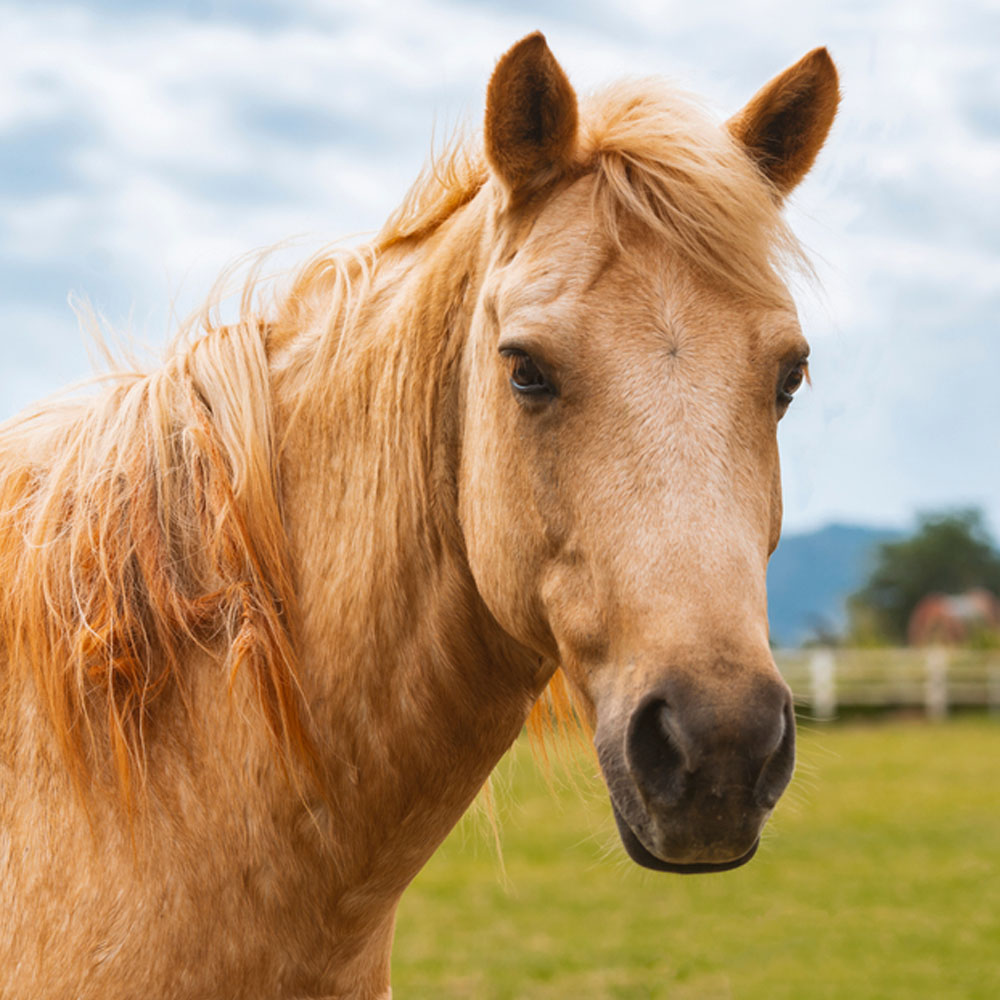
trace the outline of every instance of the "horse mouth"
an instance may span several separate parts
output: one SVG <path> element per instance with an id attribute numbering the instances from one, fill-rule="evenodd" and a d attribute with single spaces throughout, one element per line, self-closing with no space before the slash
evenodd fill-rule
<path id="1" fill-rule="evenodd" d="M 698 874 L 728 871 L 742 866 L 752 859 L 759 846 L 759 838 L 756 839 L 750 849 L 740 857 L 727 861 L 715 863 L 711 862 L 679 863 L 666 861 L 651 853 L 642 843 L 623 817 L 613 799 L 611 801 L 613 812 L 622 842 L 630 858 L 641 866 L 655 871 L 685 874 Z"/>

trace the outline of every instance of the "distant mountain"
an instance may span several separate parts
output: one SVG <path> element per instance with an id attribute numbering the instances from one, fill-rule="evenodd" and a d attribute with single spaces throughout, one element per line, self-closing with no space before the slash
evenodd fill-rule
<path id="1" fill-rule="evenodd" d="M 878 544 L 906 537 L 904 532 L 869 527 L 833 524 L 809 533 L 784 535 L 771 559 L 768 572 L 768 601 L 772 642 L 780 646 L 795 646 L 819 634 L 840 633 L 846 624 L 846 598 L 865 583 Z"/>

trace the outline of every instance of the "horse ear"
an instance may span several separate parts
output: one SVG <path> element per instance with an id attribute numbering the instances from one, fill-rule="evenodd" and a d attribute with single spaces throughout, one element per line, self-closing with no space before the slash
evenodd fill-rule
<path id="1" fill-rule="evenodd" d="M 817 48 L 765 85 L 742 110 L 727 122 L 727 129 L 745 148 L 782 197 L 790 193 L 810 169 L 826 138 L 835 116 L 839 100 L 838 77 L 834 63 L 825 48 Z"/>
<path id="2" fill-rule="evenodd" d="M 499 61 L 488 85 L 484 133 L 486 157 L 512 199 L 531 193 L 558 177 L 568 166 L 574 153 L 578 116 L 576 95 L 564 72 L 550 50 L 543 35 L 537 31 L 518 42 Z"/>

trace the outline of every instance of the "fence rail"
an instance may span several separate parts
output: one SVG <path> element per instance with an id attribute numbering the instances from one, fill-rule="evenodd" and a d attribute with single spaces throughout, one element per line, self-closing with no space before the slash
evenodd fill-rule
<path id="1" fill-rule="evenodd" d="M 794 693 L 797 708 L 819 720 L 835 719 L 841 709 L 875 708 L 896 709 L 922 709 L 930 718 L 942 718 L 955 708 L 985 708 L 1000 715 L 1000 651 L 979 651 L 931 647 L 924 649 L 842 649 L 778 650 L 775 654 L 777 665 Z"/>

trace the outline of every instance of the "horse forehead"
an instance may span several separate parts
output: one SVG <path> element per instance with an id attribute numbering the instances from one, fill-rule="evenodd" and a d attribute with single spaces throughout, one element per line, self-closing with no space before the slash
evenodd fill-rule
<path id="1" fill-rule="evenodd" d="M 799 329 L 795 306 L 789 294 L 783 303 L 754 303 L 702 279 L 681 254 L 639 224 L 622 223 L 619 240 L 612 239 L 595 215 L 591 178 L 585 175 L 555 197 L 535 216 L 512 256 L 498 268 L 487 291 L 502 322 L 531 318 L 532 325 L 556 322 L 566 331 L 582 328 L 575 320 L 584 317 L 583 327 L 592 339 L 603 328 L 617 336 L 630 329 L 638 340 L 655 347 L 662 340 L 736 348 L 742 352 L 786 353 L 792 344 L 805 344 Z"/>

